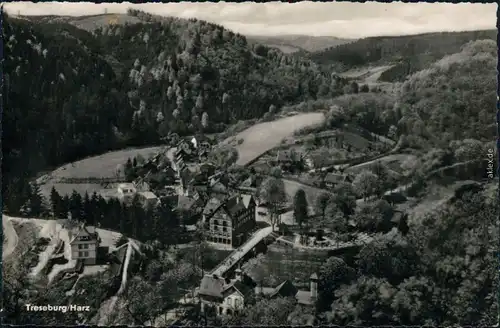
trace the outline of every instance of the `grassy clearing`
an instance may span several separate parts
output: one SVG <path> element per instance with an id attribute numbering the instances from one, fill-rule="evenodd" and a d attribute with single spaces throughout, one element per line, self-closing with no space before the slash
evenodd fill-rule
<path id="1" fill-rule="evenodd" d="M 293 198 L 295 194 L 299 189 L 303 189 L 305 191 L 307 200 L 310 205 L 314 204 L 317 197 L 322 193 L 327 191 L 323 189 L 318 188 L 305 185 L 295 181 L 289 180 L 284 179 L 285 191 L 287 195 L 290 202 L 292 202 Z"/>
<path id="2" fill-rule="evenodd" d="M 164 147 L 158 146 L 157 147 L 139 148 L 128 149 L 106 153 L 102 155 L 91 157 L 65 165 L 55 170 L 48 176 L 47 180 L 52 180 L 62 178 L 114 178 L 118 165 L 122 165 L 130 158 L 140 155 L 146 158 L 163 148 Z"/>
<path id="3" fill-rule="evenodd" d="M 244 166 L 262 154 L 269 150 L 278 146 L 285 137 L 292 136 L 294 132 L 308 126 L 318 124 L 324 122 L 324 117 L 323 113 L 306 113 L 280 119 L 270 122 L 259 123 L 241 132 L 233 137 L 227 139 L 222 143 L 229 143 L 233 140 L 244 139 L 243 143 L 236 145 L 239 156 L 238 160 L 235 164 Z"/>

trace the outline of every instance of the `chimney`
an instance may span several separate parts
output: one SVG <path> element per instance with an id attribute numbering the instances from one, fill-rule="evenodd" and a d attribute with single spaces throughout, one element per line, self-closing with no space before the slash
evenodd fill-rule
<path id="1" fill-rule="evenodd" d="M 242 273 L 241 269 L 237 268 L 235 271 L 235 277 L 237 281 L 242 281 Z"/>
<path id="2" fill-rule="evenodd" d="M 316 300 L 317 298 L 318 277 L 316 273 L 313 273 L 310 278 L 310 296 L 312 300 Z"/>

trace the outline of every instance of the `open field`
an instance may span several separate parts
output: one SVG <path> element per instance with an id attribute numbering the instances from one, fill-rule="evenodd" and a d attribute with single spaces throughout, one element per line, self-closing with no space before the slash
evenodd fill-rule
<path id="1" fill-rule="evenodd" d="M 297 190 L 302 189 L 305 191 L 307 200 L 310 205 L 313 205 L 318 195 L 322 193 L 322 192 L 326 192 L 328 191 L 322 189 L 310 186 L 305 185 L 295 181 L 283 179 L 283 180 L 285 187 L 285 191 L 287 195 L 290 202 L 292 201 L 294 196 L 297 191 Z"/>
<path id="2" fill-rule="evenodd" d="M 370 67 L 358 68 L 349 70 L 345 72 L 338 74 L 342 77 L 363 80 L 367 83 L 372 82 L 376 82 L 382 73 L 387 70 L 393 67 L 395 65 L 384 65 L 382 66 Z"/>
<path id="3" fill-rule="evenodd" d="M 134 148 L 110 152 L 102 155 L 91 157 L 62 166 L 52 172 L 47 176 L 41 177 L 39 182 L 46 182 L 42 179 L 51 180 L 56 180 L 62 178 L 114 178 L 118 165 L 122 165 L 126 163 L 127 159 L 140 155 L 146 158 L 163 148 L 162 146 L 155 146 L 157 147 L 139 148 Z"/>
<path id="4" fill-rule="evenodd" d="M 238 134 L 223 141 L 223 144 L 231 143 L 232 140 L 238 140 L 243 139 L 243 143 L 235 146 L 239 154 L 236 164 L 242 166 L 246 165 L 259 156 L 269 150 L 279 145 L 283 139 L 291 135 L 296 131 L 305 127 L 322 123 L 325 119 L 323 113 L 304 113 L 298 115 L 279 119 L 275 121 L 260 123 L 253 126 L 243 131 Z"/>

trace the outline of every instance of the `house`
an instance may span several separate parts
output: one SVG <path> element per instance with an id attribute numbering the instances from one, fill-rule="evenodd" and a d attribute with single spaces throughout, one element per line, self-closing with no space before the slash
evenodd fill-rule
<path id="1" fill-rule="evenodd" d="M 291 164 L 294 160 L 293 159 L 292 153 L 287 151 L 278 151 L 277 155 L 276 156 L 275 162 L 279 165 L 287 164 Z"/>
<path id="2" fill-rule="evenodd" d="M 177 200 L 177 204 L 176 209 L 182 213 L 182 218 L 181 218 L 184 223 L 192 221 L 196 217 L 202 213 L 203 207 L 203 203 L 202 199 L 183 195 L 179 195 Z"/>
<path id="3" fill-rule="evenodd" d="M 196 154 L 195 154 L 193 145 L 190 141 L 189 143 L 185 140 L 181 140 L 178 144 L 176 150 L 174 154 L 174 157 L 176 161 L 182 160 L 187 161 L 191 160 Z"/>
<path id="4" fill-rule="evenodd" d="M 208 202 L 203 211 L 203 221 L 208 224 L 207 240 L 212 242 L 219 243 L 236 247 L 240 246 L 247 238 L 249 233 L 255 226 L 256 222 L 255 218 L 256 204 L 253 196 L 249 195 L 236 195 L 225 200 L 221 200 L 214 197 Z"/>
<path id="5" fill-rule="evenodd" d="M 295 168 L 293 167 L 298 167 L 303 165 L 304 161 L 304 159 L 301 154 L 294 151 L 283 151 L 279 150 L 274 161 L 274 165 L 280 166 L 281 168 L 287 170 Z"/>
<path id="6" fill-rule="evenodd" d="M 120 183 L 117 188 L 118 196 L 119 199 L 123 201 L 128 201 L 132 199 L 137 192 L 137 190 L 133 183 Z"/>
<path id="7" fill-rule="evenodd" d="M 291 281 L 286 280 L 274 288 L 265 287 L 261 286 L 255 288 L 256 295 L 261 295 L 271 299 L 279 297 L 294 297 L 298 304 L 305 306 L 313 306 L 317 300 L 318 282 L 318 277 L 316 273 L 313 273 L 310 277 L 310 290 L 299 290 L 295 287 Z"/>
<path id="8" fill-rule="evenodd" d="M 98 234 L 94 226 L 89 226 L 82 225 L 75 227 L 69 231 L 69 236 L 71 248 L 72 256 L 72 260 L 82 260 L 85 264 L 92 265 L 96 264 L 97 252 L 100 241 Z"/>
<path id="9" fill-rule="evenodd" d="M 258 188 L 262 182 L 263 181 L 263 177 L 259 176 L 250 176 L 250 177 L 241 183 L 237 188 L 238 190 L 249 193 L 254 194 L 256 194 Z"/>
<path id="10" fill-rule="evenodd" d="M 216 315 L 231 315 L 242 310 L 250 297 L 254 294 L 255 284 L 251 278 L 242 273 L 240 269 L 236 269 L 235 275 L 235 279 L 226 279 L 213 275 L 206 275 L 202 278 L 198 292 L 198 296 L 200 300 L 202 312 L 214 311 Z"/>
<path id="11" fill-rule="evenodd" d="M 333 173 L 329 173 L 324 177 L 323 181 L 325 186 L 329 188 L 333 188 L 339 184 L 346 181 L 346 177 L 343 175 Z"/>
<path id="12" fill-rule="evenodd" d="M 151 207 L 157 206 L 160 202 L 158 198 L 153 192 L 149 191 L 142 191 L 144 192 L 139 192 L 139 196 L 141 200 L 145 206 L 153 206 Z"/>

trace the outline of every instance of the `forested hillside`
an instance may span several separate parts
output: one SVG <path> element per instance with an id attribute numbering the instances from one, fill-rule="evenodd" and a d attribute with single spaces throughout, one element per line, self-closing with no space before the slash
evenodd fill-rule
<path id="1" fill-rule="evenodd" d="M 414 74 L 403 84 L 395 110 L 402 114 L 398 126 L 401 133 L 411 136 L 412 140 L 419 138 L 430 141 L 434 144 L 441 144 L 456 140 L 460 140 L 470 138 L 489 141 L 493 140 L 496 134 L 495 114 L 496 102 L 496 87 L 497 46 L 494 40 L 481 40 L 465 44 L 461 52 L 443 58 L 432 65 L 427 69 Z"/>
<path id="2" fill-rule="evenodd" d="M 3 17 L 3 35 L 5 47 L 4 122 L 4 191 L 6 206 L 17 208 L 23 199 L 9 200 L 23 194 L 25 177 L 45 169 L 111 149 L 157 143 L 170 132 L 188 134 L 202 130 L 206 132 L 221 131 L 228 125 L 244 119 L 258 118 L 285 105 L 322 97 L 334 96 L 343 93 L 343 81 L 308 60 L 288 56 L 277 50 L 260 45 L 249 46 L 245 37 L 204 21 L 158 17 L 132 10 L 129 15 L 138 17 L 145 23 L 114 25 L 96 30 L 93 34 L 56 19 L 34 23 L 29 20 Z"/>
<path id="3" fill-rule="evenodd" d="M 207 129 L 221 130 L 217 123 L 227 124 L 238 120 L 260 117 L 266 113 L 271 105 L 278 108 L 285 104 L 316 98 L 320 90 L 329 94 L 332 83 L 332 76 L 309 61 L 290 57 L 276 50 L 267 48 L 261 45 L 250 47 L 245 37 L 227 30 L 219 26 L 202 21 L 149 16 L 149 22 L 122 26 L 114 25 L 96 30 L 95 34 L 104 49 L 109 49 L 109 54 L 126 66 L 129 99 L 133 107 L 137 109 L 137 121 L 150 126 L 157 125 L 159 134 L 163 135 L 172 130 L 181 133 L 199 129 L 203 116 L 207 116 L 209 122 L 217 124 L 203 127 Z M 131 11 L 131 13 L 140 15 L 143 20 L 148 20 L 147 14 Z"/>
<path id="4" fill-rule="evenodd" d="M 109 64 L 99 56 L 92 45 L 65 33 L 47 34 L 27 21 L 12 19 L 4 16 L 3 25 L 4 53 L 3 142 L 3 194 L 6 207 L 18 207 L 22 200 L 18 198 L 25 186 L 24 181 L 27 177 L 42 169 L 88 155 L 104 151 L 117 145 L 117 141 L 114 128 L 120 121 L 120 110 L 128 106 L 121 86 Z"/>
<path id="5" fill-rule="evenodd" d="M 452 54 L 460 51 L 462 45 L 470 41 L 486 39 L 497 40 L 497 30 L 484 30 L 482 31 L 433 33 L 407 36 L 387 37 L 372 37 L 358 40 L 354 42 L 341 45 L 310 54 L 310 59 L 322 65 L 333 65 L 339 70 L 347 70 L 351 68 L 372 64 L 379 64 L 396 63 L 394 67 L 382 74 L 380 81 L 404 81 L 406 76 L 428 67 L 432 63 L 446 55 Z"/>

